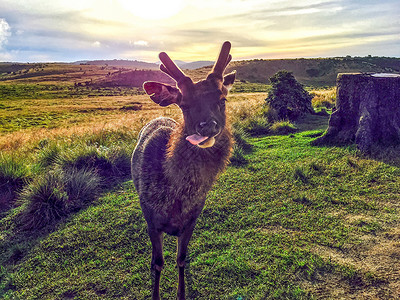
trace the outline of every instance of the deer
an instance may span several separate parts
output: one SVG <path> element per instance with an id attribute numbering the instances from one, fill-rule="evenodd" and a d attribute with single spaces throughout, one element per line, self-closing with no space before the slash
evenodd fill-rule
<path id="1" fill-rule="evenodd" d="M 140 131 L 137 143 L 132 155 L 131 164 L 132 179 L 139 196 L 140 205 L 147 225 L 147 230 L 152 246 L 151 270 L 152 278 L 152 299 L 160 299 L 160 278 L 164 263 L 163 252 L 163 237 L 164 233 L 177 237 L 177 252 L 176 261 L 178 269 L 178 278 L 177 299 L 185 299 L 185 282 L 184 275 L 188 246 L 197 220 L 204 207 L 207 194 L 219 174 L 223 172 L 227 165 L 232 151 L 233 138 L 226 117 L 226 97 L 235 80 L 236 70 L 224 76 L 225 70 L 232 58 L 230 53 L 231 43 L 227 41 L 223 44 L 218 57 L 211 71 L 204 80 L 195 82 L 182 71 L 164 51 L 160 53 L 160 70 L 168 75 L 176 82 L 176 86 L 152 81 L 144 81 L 143 88 L 152 101 L 163 107 L 174 104 L 180 108 L 183 118 L 179 123 L 170 118 L 160 117 L 149 122 Z"/>

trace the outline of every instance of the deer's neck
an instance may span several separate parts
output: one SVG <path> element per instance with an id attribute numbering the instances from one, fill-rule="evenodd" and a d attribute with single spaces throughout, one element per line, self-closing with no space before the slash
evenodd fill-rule
<path id="1" fill-rule="evenodd" d="M 171 183 L 179 186 L 188 185 L 195 189 L 206 189 L 207 192 L 219 173 L 223 171 L 228 163 L 232 147 L 232 137 L 230 131 L 226 126 L 216 139 L 214 146 L 207 148 L 200 148 L 189 143 L 186 139 L 186 135 L 183 124 L 179 124 L 172 133 L 167 148 L 167 158 L 164 165 L 167 177 Z"/>

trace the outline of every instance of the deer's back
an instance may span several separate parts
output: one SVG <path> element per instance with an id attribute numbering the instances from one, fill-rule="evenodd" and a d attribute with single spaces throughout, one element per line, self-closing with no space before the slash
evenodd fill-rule
<path id="1" fill-rule="evenodd" d="M 150 189 L 153 190 L 157 188 L 155 184 L 162 184 L 164 181 L 163 166 L 167 145 L 171 134 L 177 123 L 172 119 L 163 117 L 152 120 L 143 127 L 139 134 L 138 141 L 132 156 L 131 165 L 131 171 L 133 182 L 140 197 L 143 198 L 142 194 L 143 194 Z"/>

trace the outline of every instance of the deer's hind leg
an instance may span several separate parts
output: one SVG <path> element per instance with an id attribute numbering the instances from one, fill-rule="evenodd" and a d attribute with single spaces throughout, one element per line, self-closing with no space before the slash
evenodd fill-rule
<path id="1" fill-rule="evenodd" d="M 160 283 L 161 272 L 164 264 L 163 251 L 163 234 L 161 231 L 153 230 L 149 229 L 149 234 L 152 245 L 152 253 L 151 268 L 153 285 L 153 289 L 152 300 L 160 300 L 160 295 L 159 291 Z"/>

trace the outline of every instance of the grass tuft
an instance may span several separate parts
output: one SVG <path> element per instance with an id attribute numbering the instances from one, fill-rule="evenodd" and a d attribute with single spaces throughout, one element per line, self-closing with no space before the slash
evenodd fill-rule
<path id="1" fill-rule="evenodd" d="M 297 180 L 301 181 L 303 183 L 307 184 L 309 181 L 308 177 L 304 169 L 300 167 L 296 167 L 294 170 L 293 175 L 294 179 Z"/>
<path id="2" fill-rule="evenodd" d="M 12 295 L 12 291 L 15 287 L 13 283 L 14 279 L 13 273 L 9 273 L 7 269 L 2 266 L 0 266 L 0 297 L 3 299 L 13 299 Z"/>
<path id="3" fill-rule="evenodd" d="M 66 207 L 68 211 L 76 211 L 80 209 L 91 202 L 95 199 L 99 191 L 101 180 L 97 173 L 94 169 L 72 169 L 69 173 L 65 172 L 63 175 L 63 179 L 65 182 L 65 190 L 68 196 L 68 200 L 66 203 Z"/>
<path id="4" fill-rule="evenodd" d="M 59 158 L 61 150 L 59 146 L 55 143 L 53 143 L 49 145 L 46 142 L 46 144 L 37 154 L 37 160 L 36 158 L 37 163 L 41 168 L 45 169 L 49 167 L 50 166 L 54 165 Z"/>
<path id="5" fill-rule="evenodd" d="M 52 170 L 39 176 L 22 190 L 19 200 L 23 206 L 23 210 L 18 217 L 18 223 L 21 229 L 26 230 L 37 230 L 52 224 L 73 212 L 81 208 L 95 198 L 99 190 L 100 182 L 100 178 L 95 170 L 91 169 L 71 169 L 66 172 L 59 170 Z"/>
<path id="6" fill-rule="evenodd" d="M 125 176 L 129 174 L 130 170 L 130 147 L 114 146 L 106 147 L 108 146 L 88 146 L 84 144 L 80 144 L 73 148 L 66 149 L 58 155 L 55 163 L 65 170 L 72 169 L 96 169 L 101 176 L 108 178 L 115 176 Z"/>
<path id="7" fill-rule="evenodd" d="M 242 126 L 237 126 L 237 124 L 234 124 L 233 131 L 234 132 L 232 132 L 235 143 L 236 146 L 246 152 L 250 151 L 252 149 L 252 145 L 248 142 L 249 135 Z"/>
<path id="8" fill-rule="evenodd" d="M 259 136 L 266 135 L 270 133 L 270 127 L 268 122 L 263 116 L 259 115 L 255 115 L 245 120 L 244 120 L 241 125 L 244 131 L 250 135 L 251 136 Z"/>
<path id="9" fill-rule="evenodd" d="M 235 166 L 241 166 L 247 164 L 247 161 L 245 157 L 244 158 L 245 151 L 239 146 L 235 144 L 233 147 L 233 151 L 232 155 L 230 159 L 231 164 Z"/>
<path id="10" fill-rule="evenodd" d="M 29 170 L 27 166 L 22 159 L 14 157 L 13 155 L 7 155 L 0 152 L 0 212 L 8 209 L 12 206 L 14 201 L 17 196 L 18 191 L 22 188 L 30 177 Z"/>
<path id="11" fill-rule="evenodd" d="M 64 189 L 64 183 L 60 172 L 51 171 L 41 175 L 24 188 L 21 194 L 19 201 L 25 206 L 23 212 L 19 215 L 18 220 L 21 229 L 26 230 L 30 230 L 39 229 L 51 224 L 67 215 L 67 213 L 65 205 L 68 199 L 68 196 Z"/>
<path id="12" fill-rule="evenodd" d="M 275 122 L 270 126 L 270 132 L 276 135 L 285 135 L 289 134 L 294 133 L 297 131 L 297 127 L 292 123 L 288 120 L 283 120 Z"/>

